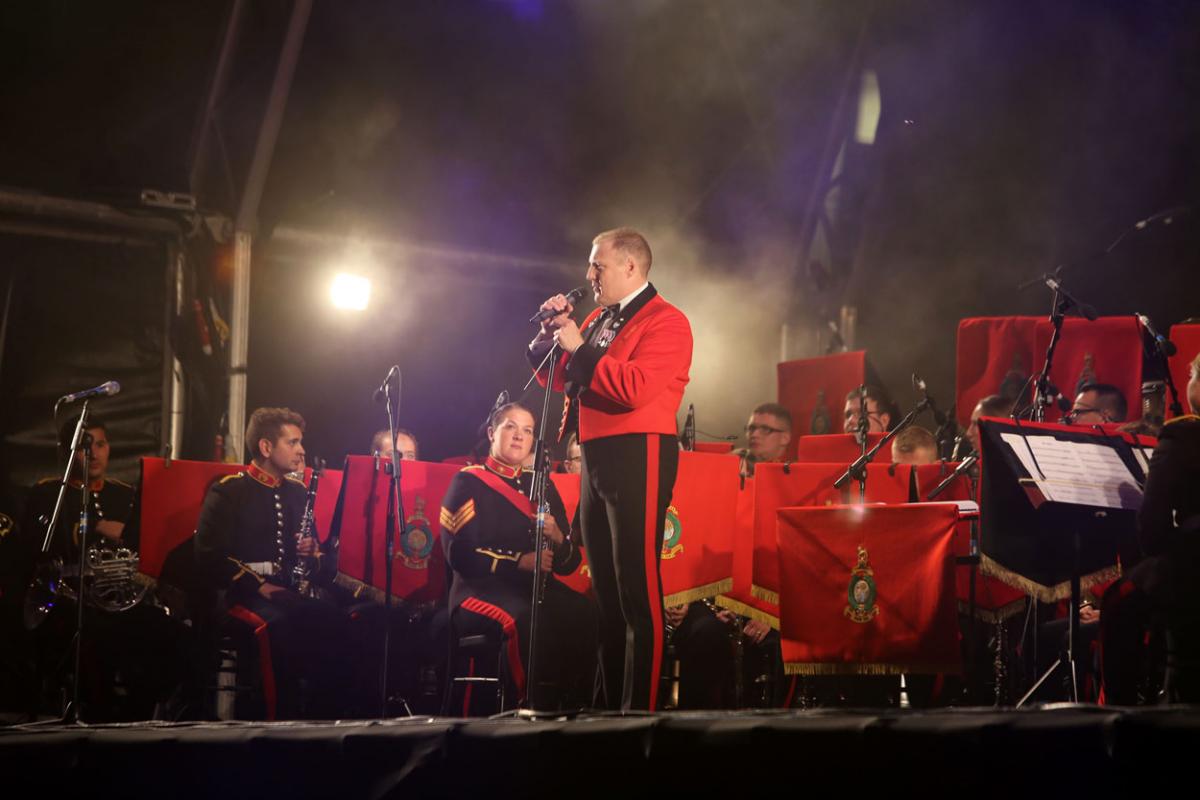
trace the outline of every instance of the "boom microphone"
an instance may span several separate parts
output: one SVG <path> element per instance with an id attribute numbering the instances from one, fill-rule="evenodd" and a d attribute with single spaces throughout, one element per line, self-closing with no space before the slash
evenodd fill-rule
<path id="1" fill-rule="evenodd" d="M 96 387 L 78 392 L 68 394 L 61 397 L 57 403 L 62 404 L 71 403 L 80 400 L 103 396 L 111 396 L 119 393 L 121 389 L 120 384 L 116 381 L 109 381 Z"/>

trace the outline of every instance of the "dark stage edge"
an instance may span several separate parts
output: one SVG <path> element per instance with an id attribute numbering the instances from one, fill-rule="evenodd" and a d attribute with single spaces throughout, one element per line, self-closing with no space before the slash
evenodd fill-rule
<path id="1" fill-rule="evenodd" d="M 4 796 L 168 798 L 189 797 L 318 798 L 603 797 L 610 798 L 698 796 L 723 798 L 808 795 L 819 790 L 859 799 L 910 788 L 921 797 L 1076 797 L 1140 796 L 1163 788 L 1194 797 L 1200 771 L 1200 706 L 1118 709 L 1073 705 L 1020 710 L 852 711 L 670 713 L 636 716 L 584 715 L 570 721 L 470 720 L 428 717 L 365 722 L 141 724 L 76 727 L 0 728 L 0 782 Z"/>

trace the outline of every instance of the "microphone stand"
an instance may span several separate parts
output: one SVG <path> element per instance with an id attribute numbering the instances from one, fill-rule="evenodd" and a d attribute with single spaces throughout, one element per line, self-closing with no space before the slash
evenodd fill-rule
<path id="1" fill-rule="evenodd" d="M 929 492 L 926 499 L 931 501 L 945 490 L 955 479 L 971 470 L 978 461 L 978 455 L 973 453 L 961 462 L 952 473 L 939 483 L 934 489 Z"/>
<path id="2" fill-rule="evenodd" d="M 1053 327 L 1052 335 L 1048 345 L 1043 367 L 1035 382 L 1033 403 L 1031 409 L 1031 420 L 1037 422 L 1045 422 L 1046 407 L 1052 403 L 1052 386 L 1050 382 L 1050 373 L 1055 352 L 1060 338 L 1066 311 L 1070 305 L 1070 301 L 1063 293 L 1056 281 L 1053 290 L 1052 310 L 1049 319 Z"/>
<path id="3" fill-rule="evenodd" d="M 86 559 L 88 533 L 91 527 L 90 510 L 90 486 L 88 473 L 90 462 L 90 438 L 86 433 L 90 401 L 85 398 L 68 452 L 67 462 L 59 488 L 54 509 L 44 537 L 41 553 L 43 559 L 48 556 L 54 534 L 64 503 L 76 452 L 82 448 L 83 455 L 80 522 L 79 527 L 79 559 L 77 567 L 78 580 L 76 602 L 77 607 L 76 630 L 74 636 L 74 671 L 72 685 L 72 699 L 64 710 L 62 721 L 83 723 L 80 712 L 80 702 L 83 634 L 84 630 L 84 566 Z M 65 579 L 61 571 L 57 578 L 60 583 Z M 55 595 L 60 590 L 55 586 Z"/>
<path id="4" fill-rule="evenodd" d="M 866 436 L 863 437 L 863 452 L 857 460 L 851 464 L 835 482 L 834 487 L 838 489 L 842 488 L 851 480 L 858 480 L 860 484 L 860 502 L 865 502 L 865 489 L 867 474 L 867 466 L 883 446 L 890 443 L 902 430 L 911 425 L 917 416 L 929 407 L 929 399 L 925 396 L 918 403 L 891 431 L 886 432 L 882 438 L 870 449 L 866 449 Z"/>
<path id="5" fill-rule="evenodd" d="M 393 600 L 393 572 L 395 541 L 402 531 L 405 523 L 402 494 L 401 467 L 402 460 L 395 446 L 396 436 L 396 422 L 399 410 L 401 385 L 401 373 L 396 369 L 396 398 L 392 397 L 391 382 L 385 380 L 384 391 L 390 440 L 392 444 L 390 472 L 393 501 L 391 510 L 394 518 L 394 524 L 391 530 L 386 532 L 386 555 L 383 648 L 380 683 L 380 701 L 381 717 L 388 717 L 389 658 Z"/>
<path id="6" fill-rule="evenodd" d="M 550 460 L 546 445 L 546 428 L 558 359 L 556 355 L 560 347 L 554 343 L 541 363 L 547 370 L 545 388 L 537 435 L 534 445 L 535 461 L 533 481 L 530 491 L 530 500 L 535 504 L 536 514 L 534 532 L 534 566 L 530 618 L 530 632 L 526 674 L 527 682 L 526 708 L 519 712 L 521 716 L 535 718 L 538 714 L 533 698 L 537 685 L 537 656 L 539 611 L 544 598 L 545 582 L 548 577 L 541 571 L 541 554 L 546 544 L 545 531 L 545 521 L 548 511 L 546 494 L 550 471 Z M 534 377 L 542 371 L 540 365 Z"/>

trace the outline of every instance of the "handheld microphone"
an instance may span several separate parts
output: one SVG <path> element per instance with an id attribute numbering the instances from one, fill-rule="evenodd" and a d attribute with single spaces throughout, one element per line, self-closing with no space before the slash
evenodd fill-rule
<path id="1" fill-rule="evenodd" d="M 589 289 L 587 286 L 582 286 L 569 291 L 565 296 L 566 301 L 573 307 L 584 298 Z M 562 311 L 556 311 L 552 309 L 540 310 L 529 319 L 530 323 L 538 324 L 559 315 Z"/>
<path id="2" fill-rule="evenodd" d="M 395 375 L 399 379 L 400 370 L 398 365 L 393 365 L 390 369 L 378 388 L 374 392 L 374 402 L 379 403 L 383 402 L 386 396 L 388 387 L 390 382 Z"/>
<path id="3" fill-rule="evenodd" d="M 1167 338 L 1158 333 L 1153 326 L 1148 316 L 1135 312 L 1134 315 L 1146 332 L 1153 340 L 1156 348 L 1163 356 L 1168 358 L 1174 356 L 1177 352 L 1177 346 Z"/>
<path id="4" fill-rule="evenodd" d="M 116 381 L 110 381 L 93 388 L 65 395 L 60 398 L 58 403 L 61 404 L 71 403 L 83 399 L 89 399 L 95 397 L 116 395 L 121 389 L 120 384 Z"/>

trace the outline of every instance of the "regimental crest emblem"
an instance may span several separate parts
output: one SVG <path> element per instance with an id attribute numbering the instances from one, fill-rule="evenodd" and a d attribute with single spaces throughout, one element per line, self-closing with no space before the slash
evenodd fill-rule
<path id="1" fill-rule="evenodd" d="M 832 433 L 832 420 L 831 415 L 826 403 L 825 394 L 825 390 L 818 390 L 815 408 L 811 417 L 810 424 L 810 433 L 814 435 L 822 435 Z"/>
<path id="2" fill-rule="evenodd" d="M 879 608 L 875 604 L 877 593 L 867 550 L 860 544 L 857 548 L 857 564 L 851 572 L 848 587 L 848 604 L 844 610 L 844 615 L 856 623 L 867 623 L 879 615 Z"/>
<path id="3" fill-rule="evenodd" d="M 670 559 L 682 553 L 684 548 L 681 540 L 682 528 L 677 509 L 671 504 L 667 510 L 665 518 L 664 536 L 661 554 L 662 559 Z"/>
<path id="4" fill-rule="evenodd" d="M 425 504 L 424 498 L 418 494 L 414 501 L 415 510 L 407 519 L 400 540 L 400 552 L 396 557 L 401 559 L 405 567 L 412 569 L 427 569 L 434 542 L 434 538 L 429 520 L 424 514 Z"/>

